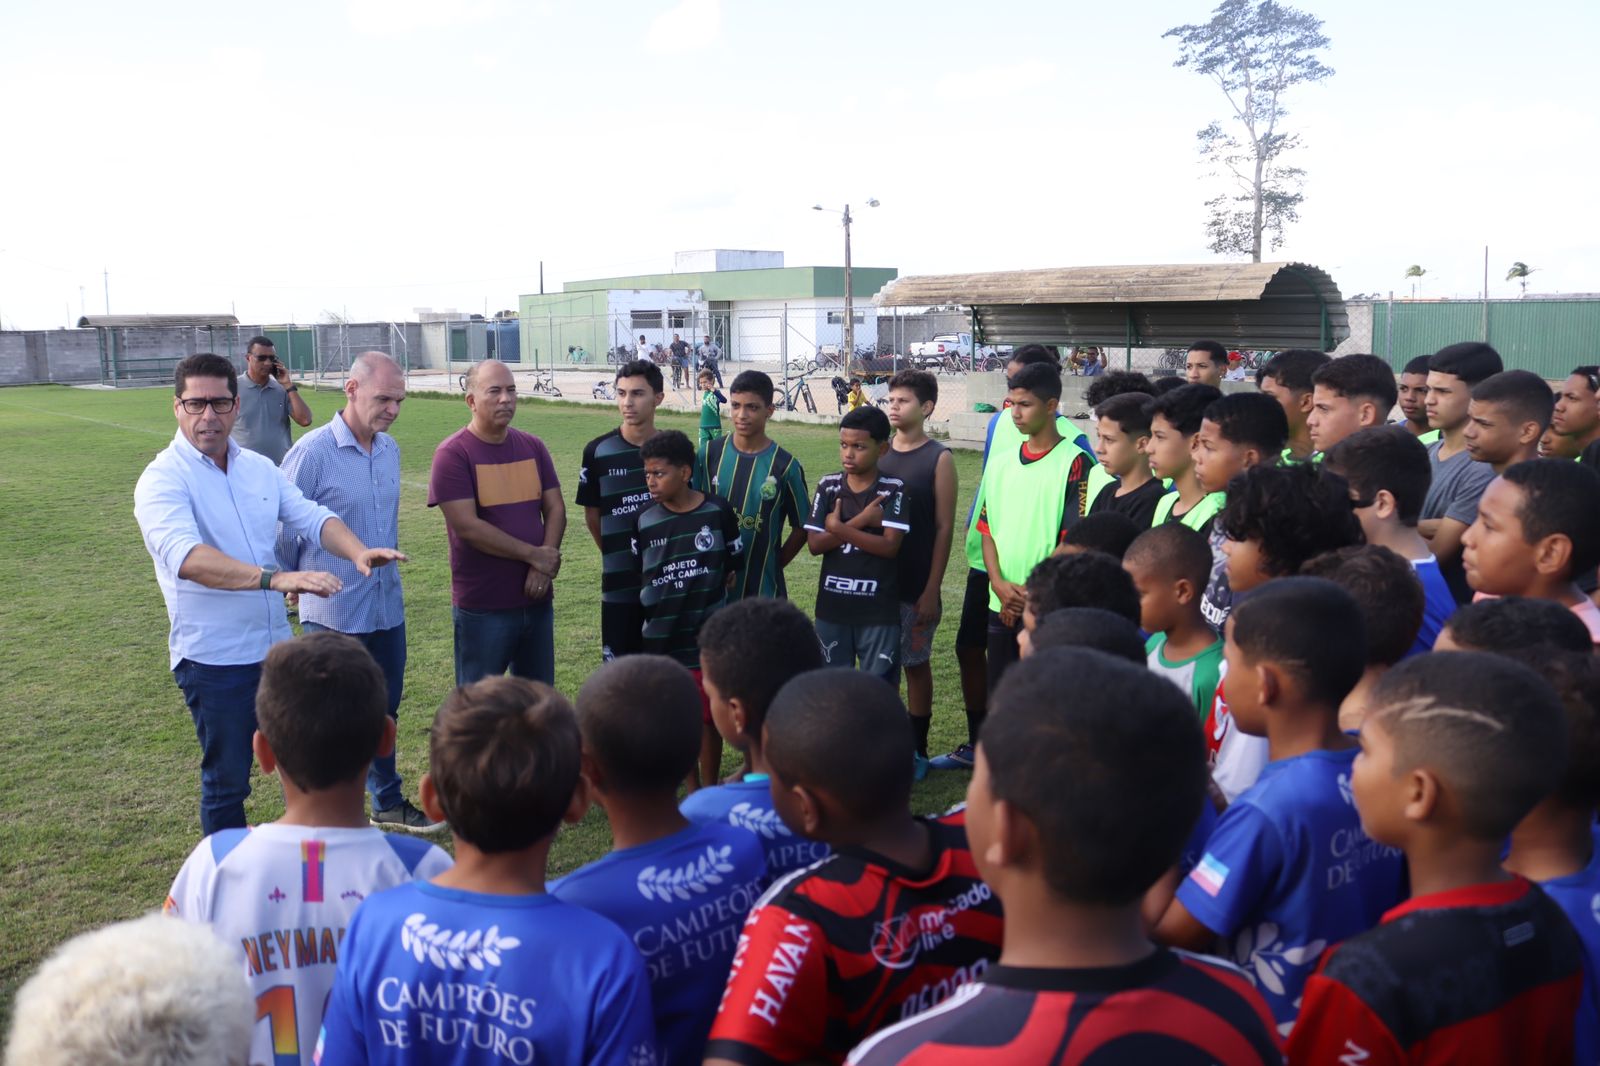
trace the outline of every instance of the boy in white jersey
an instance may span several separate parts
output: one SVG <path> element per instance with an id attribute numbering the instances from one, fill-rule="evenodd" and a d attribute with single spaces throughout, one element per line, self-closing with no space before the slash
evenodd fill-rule
<path id="1" fill-rule="evenodd" d="M 415 838 L 387 834 L 369 825 L 364 808 L 365 775 L 373 758 L 393 751 L 396 725 L 388 716 L 384 676 L 369 652 L 354 637 L 326 630 L 275 644 L 264 661 L 256 705 L 258 724 L 252 746 L 264 772 L 278 774 L 285 801 L 284 817 L 253 829 L 226 829 L 204 839 L 181 868 L 164 905 L 167 912 L 192 922 L 208 924 L 223 942 L 233 945 L 256 998 L 258 1014 L 249 1062 L 273 1066 L 292 1060 L 310 1064 L 346 926 L 356 907 L 366 896 L 417 877 L 429 878 L 450 867 L 451 859 L 436 846 Z"/>

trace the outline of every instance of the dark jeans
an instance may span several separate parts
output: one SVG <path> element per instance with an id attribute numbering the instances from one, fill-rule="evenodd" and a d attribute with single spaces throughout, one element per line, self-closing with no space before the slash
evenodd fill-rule
<path id="1" fill-rule="evenodd" d="M 553 602 L 548 600 L 521 608 L 483 611 L 453 607 L 456 684 L 464 685 L 485 677 L 502 675 L 509 669 L 514 675 L 554 685 Z"/>
<path id="2" fill-rule="evenodd" d="M 998 613 L 990 611 L 988 615 L 987 634 L 988 692 L 992 694 L 1007 668 L 1020 659 L 1020 649 L 1016 639 L 1022 627 L 1020 620 L 1017 624 L 1009 626 L 1003 623 Z"/>
<path id="3" fill-rule="evenodd" d="M 375 632 L 350 634 L 367 648 L 381 669 L 385 678 L 388 698 L 387 713 L 396 721 L 403 692 L 407 649 L 405 624 Z M 370 766 L 367 778 L 367 787 L 372 800 L 372 811 L 388 810 L 400 804 L 403 798 L 402 781 L 396 767 L 396 753 L 375 758 Z M 302 621 L 301 626 L 304 632 L 322 631 L 328 628 L 317 623 Z"/>
<path id="4" fill-rule="evenodd" d="M 260 664 L 216 666 L 182 659 L 172 672 L 191 713 L 202 752 L 200 816 L 202 834 L 209 835 L 221 830 L 246 826 L 244 803 L 250 792 L 250 773 L 253 760 L 252 739 L 256 729 L 255 698 L 261 672 Z"/>

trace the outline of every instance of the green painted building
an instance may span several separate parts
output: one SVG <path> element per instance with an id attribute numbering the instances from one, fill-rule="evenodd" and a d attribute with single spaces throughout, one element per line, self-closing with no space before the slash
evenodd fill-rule
<path id="1" fill-rule="evenodd" d="M 708 333 L 723 350 L 725 360 L 740 362 L 779 360 L 843 342 L 844 268 L 763 266 L 750 268 L 694 270 L 567 282 L 559 293 L 520 296 L 522 356 L 525 364 L 560 365 L 578 362 L 605 367 L 607 353 L 618 347 L 636 348 L 641 334 L 649 345 L 669 343 L 675 333 L 694 344 Z M 876 341 L 876 313 L 870 298 L 899 273 L 893 268 L 855 267 L 852 276 L 856 344 Z M 733 253 L 745 256 L 764 256 L 781 263 L 780 253 Z"/>

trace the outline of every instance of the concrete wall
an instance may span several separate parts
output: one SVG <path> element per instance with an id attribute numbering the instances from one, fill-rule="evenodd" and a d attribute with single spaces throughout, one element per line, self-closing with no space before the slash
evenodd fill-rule
<path id="1" fill-rule="evenodd" d="M 0 385 L 55 383 L 76 384 L 102 381 L 102 370 L 99 335 L 92 329 L 0 332 Z M 151 384 L 167 381 L 178 359 L 207 350 L 230 357 L 242 372 L 244 342 L 270 327 L 260 324 L 243 324 L 235 328 L 212 331 L 183 328 L 132 329 L 116 331 L 116 384 Z M 315 325 L 317 370 L 323 375 L 341 375 L 355 356 L 366 350 L 381 350 L 413 369 L 443 366 L 443 358 L 429 363 L 419 323 L 358 323 L 345 325 Z"/>
<path id="2" fill-rule="evenodd" d="M 39 383 L 74 383 L 98 381 L 100 376 L 99 350 L 95 332 L 91 330 L 54 330 L 50 331 L 16 331 L 0 332 L 0 386 Z"/>

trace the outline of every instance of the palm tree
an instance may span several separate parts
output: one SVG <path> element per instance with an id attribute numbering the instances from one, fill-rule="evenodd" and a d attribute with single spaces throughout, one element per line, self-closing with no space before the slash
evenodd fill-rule
<path id="1" fill-rule="evenodd" d="M 1427 273 L 1426 269 L 1417 264 L 1413 264 L 1407 268 L 1403 277 L 1413 279 L 1412 284 L 1412 298 L 1414 299 L 1416 295 L 1416 291 L 1417 279 L 1421 278 Z"/>
<path id="2" fill-rule="evenodd" d="M 1516 280 L 1520 281 L 1522 296 L 1525 298 L 1529 275 L 1534 272 L 1536 268 L 1531 268 L 1524 262 L 1516 261 L 1511 266 L 1506 275 L 1506 281 Z"/>

